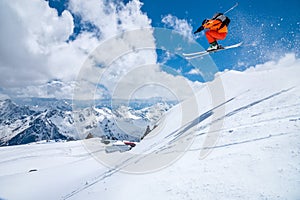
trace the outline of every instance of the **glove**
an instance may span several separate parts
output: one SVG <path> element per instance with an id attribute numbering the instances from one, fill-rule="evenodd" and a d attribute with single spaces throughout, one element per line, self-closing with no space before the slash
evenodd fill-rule
<path id="1" fill-rule="evenodd" d="M 203 25 L 209 21 L 208 19 L 204 19 L 202 23 L 202 25 Z"/>
<path id="2" fill-rule="evenodd" d="M 204 31 L 204 27 L 202 26 L 201 26 L 193 33 L 195 34 L 201 32 L 203 29 Z"/>

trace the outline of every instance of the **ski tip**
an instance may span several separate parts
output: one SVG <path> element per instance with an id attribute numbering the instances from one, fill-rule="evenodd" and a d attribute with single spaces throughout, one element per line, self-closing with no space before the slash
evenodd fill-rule
<path id="1" fill-rule="evenodd" d="M 232 48 L 242 46 L 243 42 L 240 42 L 238 43 L 227 47 L 234 47 Z M 225 48 L 226 48 L 226 47 L 225 46 Z"/>

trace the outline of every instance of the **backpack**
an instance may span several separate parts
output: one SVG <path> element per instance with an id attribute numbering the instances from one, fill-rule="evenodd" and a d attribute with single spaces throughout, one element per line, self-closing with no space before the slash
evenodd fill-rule
<path id="1" fill-rule="evenodd" d="M 219 29 L 223 28 L 224 26 L 228 26 L 230 22 L 230 19 L 222 13 L 216 13 L 213 17 L 212 19 L 215 20 L 219 20 L 223 23 L 222 24 Z"/>

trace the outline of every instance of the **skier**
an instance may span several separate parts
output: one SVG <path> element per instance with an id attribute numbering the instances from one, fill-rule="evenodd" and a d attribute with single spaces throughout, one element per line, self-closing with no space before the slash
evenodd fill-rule
<path id="1" fill-rule="evenodd" d="M 217 13 L 211 18 L 213 19 L 205 19 L 202 23 L 202 25 L 193 33 L 195 34 L 200 32 L 205 29 L 208 29 L 205 33 L 207 39 L 210 45 L 207 50 L 207 51 L 211 51 L 219 49 L 222 49 L 223 47 L 217 43 L 217 40 L 223 40 L 226 38 L 228 31 L 228 29 L 227 28 L 230 22 L 230 19 L 222 13 Z"/>

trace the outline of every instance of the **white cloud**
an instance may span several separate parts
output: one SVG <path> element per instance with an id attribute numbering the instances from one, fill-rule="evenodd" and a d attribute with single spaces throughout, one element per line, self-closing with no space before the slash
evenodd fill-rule
<path id="1" fill-rule="evenodd" d="M 86 1 L 84 0 L 70 0 L 69 3 L 69 9 L 74 13 L 78 15 L 82 18 L 83 21 L 91 23 L 97 27 L 98 27 L 101 32 L 102 38 L 106 39 L 107 38 L 117 33 L 117 16 L 116 5 L 108 1 L 107 4 L 105 1 L 93 0 Z"/>
<path id="2" fill-rule="evenodd" d="M 166 87 L 178 94 L 182 93 L 180 99 L 191 95 L 185 91 L 185 87 L 190 87 L 193 83 L 180 76 L 175 77 L 160 70 L 155 50 L 155 39 L 151 33 L 151 20 L 141 10 L 142 3 L 137 0 L 133 0 L 126 4 L 119 1 L 95 0 L 69 0 L 69 11 L 65 11 L 59 17 L 56 10 L 49 7 L 48 2 L 41 0 L 0 1 L 0 20 L 2 26 L 0 36 L 0 90 L 4 93 L 14 96 L 23 97 L 28 96 L 43 97 L 72 98 L 77 77 L 81 75 L 82 67 L 89 55 L 98 47 L 115 37 L 112 45 L 108 47 L 109 51 L 99 52 L 104 56 L 116 56 L 120 49 L 128 47 L 132 52 L 118 58 L 106 68 L 94 68 L 85 74 L 87 81 L 83 92 L 84 96 L 91 96 L 88 94 L 95 91 L 95 87 L 99 82 L 99 74 L 105 75 L 100 84 L 105 85 L 106 89 L 113 94 L 116 88 L 120 87 L 120 80 L 128 88 L 145 83 L 149 85 L 153 83 L 163 85 L 165 87 L 146 87 L 139 95 L 151 96 L 165 93 Z M 80 15 L 83 21 L 91 24 L 99 30 L 99 38 L 93 32 L 83 31 L 72 41 L 66 41 L 73 33 L 73 17 L 70 12 Z M 169 16 L 164 21 L 190 38 L 192 27 L 184 20 Z M 150 30 L 141 35 L 131 38 L 122 39 L 125 32 L 140 29 Z M 135 50 L 135 44 L 144 45 L 151 48 L 147 50 Z M 140 71 L 141 66 L 152 66 Z M 93 97 L 100 97 L 103 95 L 95 93 Z"/>
<path id="3" fill-rule="evenodd" d="M 138 53 L 128 55 L 126 59 L 129 63 L 128 67 L 124 68 L 121 66 L 124 66 L 122 59 L 119 60 L 107 70 L 103 73 L 102 77 L 103 77 L 100 81 L 110 92 L 114 98 L 119 99 L 141 98 L 162 97 L 166 99 L 181 100 L 191 97 L 194 91 L 192 89 L 196 84 L 188 80 L 182 76 L 174 76 L 165 72 L 162 72 L 159 65 L 155 63 L 150 63 L 145 60 L 140 59 L 141 55 L 148 56 L 154 56 L 152 52 L 148 50 L 144 50 Z"/>
<path id="4" fill-rule="evenodd" d="M 277 60 L 276 61 L 272 60 L 262 64 L 258 64 L 255 66 L 250 67 L 245 71 L 261 71 L 273 69 L 279 68 L 296 67 L 300 67 L 300 59 L 296 58 L 296 55 L 293 53 L 289 53 L 287 54 L 286 54 L 282 57 L 281 57 Z"/>
<path id="5" fill-rule="evenodd" d="M 201 75 L 202 74 L 198 68 L 194 68 L 190 70 L 187 74 L 194 75 Z"/>
<path id="6" fill-rule="evenodd" d="M 190 39 L 191 41 L 193 38 L 193 33 L 192 35 L 193 30 L 192 26 L 185 20 L 181 19 L 178 19 L 177 17 L 170 14 L 166 15 L 168 16 L 163 17 L 162 22 L 168 27 L 173 29 L 178 32 L 182 35 Z"/>
<path id="7" fill-rule="evenodd" d="M 243 72 L 234 70 L 226 70 L 222 72 L 218 72 L 215 76 L 216 77 L 224 75 L 228 73 L 229 74 L 238 74 L 239 76 L 245 74 L 258 73 L 262 73 L 264 77 L 266 73 L 269 73 L 269 71 L 276 70 L 282 70 L 283 74 L 285 70 L 287 68 L 300 68 L 300 59 L 296 57 L 297 56 L 293 53 L 288 53 L 280 57 L 275 60 L 271 60 L 264 63 L 255 65 L 248 68 L 244 71 Z M 276 80 L 275 79 L 274 84 L 284 84 L 294 80 L 294 79 L 290 77 L 298 76 L 297 72 L 294 73 L 289 75 L 291 76 L 281 77 L 283 79 L 280 81 Z"/>
<path id="8" fill-rule="evenodd" d="M 77 14 L 81 16 L 83 21 L 91 23 L 99 29 L 101 33 L 101 39 L 107 39 L 113 37 L 114 35 L 119 34 L 123 31 L 135 30 L 136 29 L 148 27 L 149 29 L 151 23 L 150 19 L 146 15 L 141 12 L 141 8 L 142 4 L 140 1 L 136 0 L 131 1 L 125 5 L 120 1 L 117 3 L 112 1 L 96 0 L 88 0 L 90 1 L 82 0 L 69 0 L 69 7 L 72 12 Z"/>
<path id="9" fill-rule="evenodd" d="M 43 1 L 27 1 L 17 0 L 15 1 L 1 1 L 0 12 L 1 27 L 0 40 L 0 50 L 1 54 L 0 61 L 0 81 L 1 87 L 7 87 L 24 86 L 44 82 L 51 78 L 52 78 L 52 70 L 49 65 L 49 55 L 57 45 L 64 44 L 73 30 L 73 25 L 72 16 L 67 11 L 63 12 L 61 17 L 58 17 L 56 10 L 49 8 L 47 2 Z"/>
<path id="10" fill-rule="evenodd" d="M 70 1 L 70 11 L 80 14 L 83 19 L 97 26 L 101 32 L 101 38 L 96 38 L 94 34 L 89 32 L 83 32 L 74 41 L 66 42 L 73 33 L 73 18 L 69 11 L 64 11 L 61 16 L 58 16 L 57 11 L 49 7 L 48 2 L 41 0 L 16 0 L 14 1 L 0 1 L 0 14 L 1 27 L 0 40 L 0 88 L 10 93 L 19 89 L 19 93 L 26 92 L 24 88 L 28 87 L 28 91 L 33 91 L 34 87 L 40 88 L 50 80 L 55 79 L 59 79 L 66 82 L 75 80 L 82 65 L 90 52 L 106 39 L 114 36 L 122 31 L 144 27 L 150 27 L 150 20 L 140 11 L 141 3 L 138 1 L 133 1 L 125 5 L 122 3 L 117 3 L 101 0 L 92 0 L 88 1 L 82 0 Z M 44 93 L 39 91 L 34 92 L 38 95 Z M 27 94 L 33 95 L 34 91 Z"/>
<path id="11" fill-rule="evenodd" d="M 25 87 L 15 88 L 10 88 L 8 95 L 12 95 L 12 96 L 20 98 L 27 97 L 51 98 L 62 98 L 71 99 L 72 97 L 73 91 L 76 84 L 74 81 L 67 82 L 63 82 L 59 80 L 51 80 L 49 82 L 37 85 L 30 85 Z"/>

